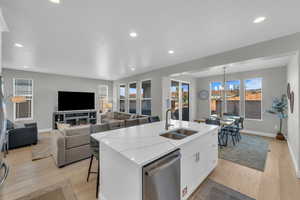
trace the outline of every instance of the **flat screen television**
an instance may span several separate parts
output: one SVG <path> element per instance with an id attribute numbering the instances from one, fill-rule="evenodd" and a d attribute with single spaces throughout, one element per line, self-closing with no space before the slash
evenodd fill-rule
<path id="1" fill-rule="evenodd" d="M 59 91 L 58 94 L 58 110 L 61 111 L 80 110 L 90 110 L 95 109 L 95 95 L 94 93 L 86 92 L 75 92 L 63 91 Z"/>

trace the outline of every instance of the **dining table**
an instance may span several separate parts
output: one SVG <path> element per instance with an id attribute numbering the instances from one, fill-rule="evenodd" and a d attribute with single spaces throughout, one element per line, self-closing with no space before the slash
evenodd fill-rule
<path id="1" fill-rule="evenodd" d="M 220 120 L 220 126 L 224 127 L 225 126 L 230 126 L 234 124 L 236 120 L 240 120 L 241 117 L 239 116 L 234 116 L 228 115 L 221 117 L 221 118 L 214 115 L 209 116 L 210 120 L 211 119 L 215 118 Z M 205 123 L 206 119 L 209 119 L 207 118 L 204 118 L 195 120 L 193 121 L 200 123 Z"/>

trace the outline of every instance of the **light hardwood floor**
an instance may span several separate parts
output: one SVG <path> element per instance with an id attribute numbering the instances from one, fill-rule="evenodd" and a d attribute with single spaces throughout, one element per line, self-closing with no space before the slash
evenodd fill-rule
<path id="1" fill-rule="evenodd" d="M 300 179 L 297 180 L 286 142 L 281 142 L 270 138 L 270 143 L 269 147 L 270 151 L 268 154 L 265 171 L 262 172 L 252 169 L 224 160 L 219 160 L 219 164 L 210 176 L 211 179 L 258 200 L 300 200 Z M 10 173 L 6 183 L 0 192 L 0 200 L 12 200 L 21 196 L 64 180 L 69 179 L 79 200 L 95 200 L 95 196 L 96 176 L 92 174 L 89 183 L 86 182 L 89 160 L 78 162 L 60 169 L 55 166 L 52 157 L 32 162 L 31 159 L 31 146 L 10 151 L 7 160 L 10 167 Z M 96 170 L 96 162 L 95 167 Z"/>

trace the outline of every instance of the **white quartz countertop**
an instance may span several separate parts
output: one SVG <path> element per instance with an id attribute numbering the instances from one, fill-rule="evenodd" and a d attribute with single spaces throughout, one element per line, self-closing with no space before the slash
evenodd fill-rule
<path id="1" fill-rule="evenodd" d="M 138 165 L 142 166 L 159 158 L 164 155 L 177 149 L 182 145 L 191 141 L 205 134 L 209 133 L 218 128 L 217 126 L 209 125 L 202 123 L 189 122 L 183 121 L 171 120 L 170 122 L 173 126 L 169 127 L 169 131 L 173 129 L 184 128 L 197 131 L 199 132 L 180 140 L 176 140 L 168 139 L 159 135 L 166 132 L 165 127 L 165 121 L 158 122 L 152 123 L 114 130 L 92 134 L 92 137 L 99 141 L 100 147 L 102 143 L 108 146 L 114 150 Z"/>

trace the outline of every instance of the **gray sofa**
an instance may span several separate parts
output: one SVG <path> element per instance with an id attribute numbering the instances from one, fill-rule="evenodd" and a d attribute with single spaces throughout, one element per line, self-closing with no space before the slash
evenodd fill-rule
<path id="1" fill-rule="evenodd" d="M 132 115 L 124 113 L 120 114 L 116 112 L 112 113 L 109 113 L 105 119 L 101 122 L 106 122 L 100 124 L 79 126 L 71 127 L 65 127 L 58 130 L 52 131 L 52 143 L 51 147 L 52 155 L 54 159 L 57 166 L 62 167 L 68 164 L 81 160 L 91 157 L 90 140 L 90 135 L 93 133 L 97 133 L 109 130 L 119 129 L 124 127 L 128 127 L 142 124 L 149 123 L 148 116 L 137 115 L 131 118 Z"/>
<path id="2" fill-rule="evenodd" d="M 61 130 L 56 130 L 52 131 L 52 143 L 51 147 L 52 155 L 54 159 L 57 166 L 62 167 L 73 162 L 88 158 L 91 156 L 90 145 L 89 146 L 90 140 L 90 125 L 84 125 L 86 126 L 72 127 Z"/>
<path id="3" fill-rule="evenodd" d="M 107 123 L 118 122 L 125 123 L 126 120 L 131 120 L 145 118 L 143 119 L 147 119 L 150 117 L 146 115 L 131 114 L 122 112 L 108 112 L 106 113 L 101 115 L 101 123 Z"/>

